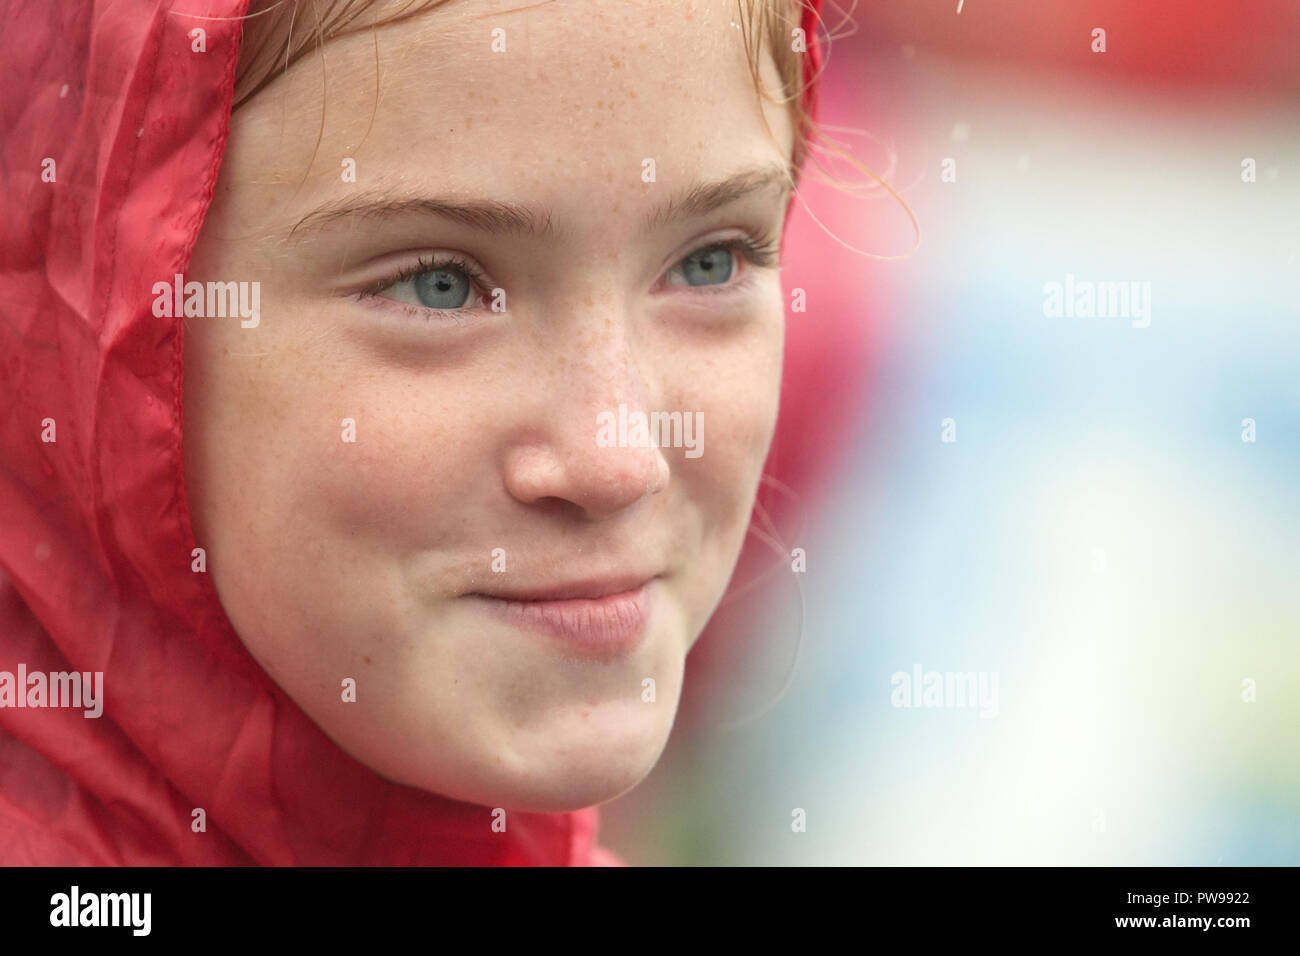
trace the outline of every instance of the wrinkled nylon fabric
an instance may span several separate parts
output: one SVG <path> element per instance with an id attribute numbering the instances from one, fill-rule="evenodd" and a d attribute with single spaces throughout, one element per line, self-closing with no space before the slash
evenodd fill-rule
<path id="1" fill-rule="evenodd" d="M 185 271 L 216 180 L 227 135 L 241 17 L 249 0 L 18 0 L 0 28 L 0 59 L 7 67 L 0 95 L 0 169 L 5 211 L 0 228 L 0 672 L 103 672 L 103 716 L 87 719 L 81 709 L 0 707 L 0 865 L 614 865 L 621 861 L 596 843 L 596 809 L 564 814 L 511 814 L 507 833 L 492 832 L 491 811 L 386 781 L 342 751 L 265 675 L 235 635 L 206 573 L 191 570 L 193 539 L 181 464 L 182 320 L 152 316 L 152 281 Z M 810 13 L 805 77 L 813 76 L 821 63 Z M 206 53 L 194 54 L 188 33 L 200 21 L 206 32 Z M 200 808 L 206 829 L 192 828 Z"/>

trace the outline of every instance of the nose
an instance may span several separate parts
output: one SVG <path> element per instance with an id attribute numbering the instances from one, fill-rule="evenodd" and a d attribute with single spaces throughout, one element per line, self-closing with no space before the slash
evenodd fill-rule
<path id="1" fill-rule="evenodd" d="M 602 343 L 587 342 L 580 360 L 568 359 L 551 378 L 554 384 L 540 413 L 545 420 L 534 425 L 521 440 L 509 445 L 504 464 L 504 480 L 509 495 L 525 505 L 575 509 L 591 520 L 610 517 L 666 489 L 671 470 L 663 450 L 654 441 L 646 442 L 618 422 L 649 414 L 647 384 L 625 340 L 616 335 Z"/>

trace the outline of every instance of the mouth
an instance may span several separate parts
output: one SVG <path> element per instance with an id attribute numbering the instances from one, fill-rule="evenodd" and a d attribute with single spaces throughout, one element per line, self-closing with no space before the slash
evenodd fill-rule
<path id="1" fill-rule="evenodd" d="M 571 600 L 594 600 L 634 592 L 650 582 L 657 574 L 633 574 L 602 578 L 593 578 L 527 588 L 504 588 L 474 592 L 470 595 L 514 602 L 561 602 Z"/>
<path id="2" fill-rule="evenodd" d="M 591 656 L 606 657 L 631 652 L 644 638 L 657 591 L 658 575 L 637 574 L 628 576 L 580 580 L 520 589 L 500 589 L 466 594 L 462 597 L 481 606 L 484 612 L 516 629 L 554 639 L 569 650 Z"/>

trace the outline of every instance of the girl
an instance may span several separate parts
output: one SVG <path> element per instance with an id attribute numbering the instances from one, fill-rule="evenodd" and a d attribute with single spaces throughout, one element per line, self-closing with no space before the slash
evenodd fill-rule
<path id="1" fill-rule="evenodd" d="M 196 0 L 169 7 L 86 2 L 26 6 L 5 34 L 4 171 L 11 212 L 4 221 L 0 505 L 0 861 L 7 864 L 580 864 L 617 862 L 595 843 L 595 806 L 628 791 L 654 767 L 673 725 L 686 655 L 722 598 L 743 542 L 777 418 L 785 327 L 778 254 L 815 114 L 817 2 L 543 3 L 511 9 L 476 3 Z"/>

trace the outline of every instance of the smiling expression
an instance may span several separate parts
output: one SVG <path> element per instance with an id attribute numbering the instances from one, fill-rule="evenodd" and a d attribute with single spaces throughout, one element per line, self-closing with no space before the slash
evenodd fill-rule
<path id="1" fill-rule="evenodd" d="M 185 341 L 185 464 L 196 532 L 225 611 L 247 648 L 284 690 L 343 749 L 388 779 L 471 802 L 523 810 L 566 811 L 612 799 L 642 780 L 660 756 L 674 721 L 686 655 L 723 595 L 741 547 L 777 415 L 785 312 L 775 257 L 786 207 L 792 129 L 784 108 L 758 99 L 730 2 L 601 3 L 579 0 L 483 17 L 481 5 L 452 4 L 406 21 L 334 39 L 236 110 L 219 182 L 187 275 L 193 281 L 259 281 L 262 318 L 255 329 L 224 318 L 188 318 Z M 670 445 L 598 443 L 597 419 L 620 409 L 700 416 L 709 438 L 698 458 Z M 492 28 L 505 29 L 506 52 L 492 53 Z M 356 702 L 343 702 L 344 679 L 356 680 Z M 764 80 L 779 89 L 775 66 L 764 57 Z"/>

